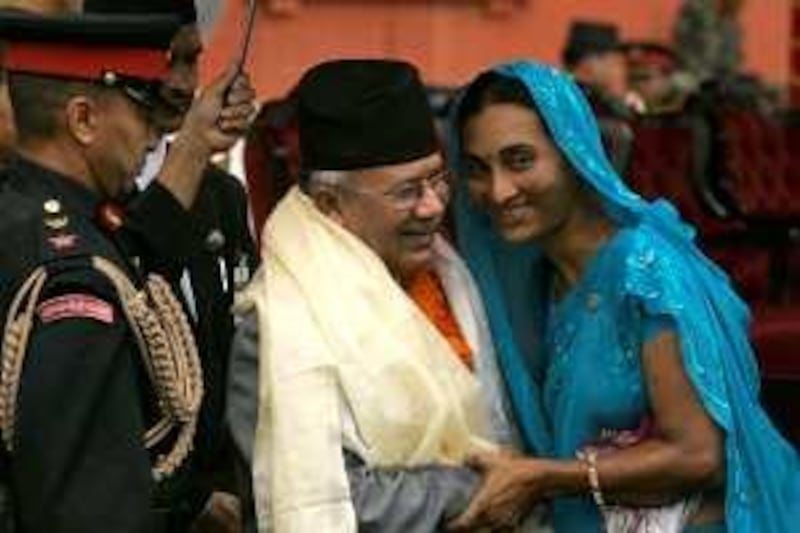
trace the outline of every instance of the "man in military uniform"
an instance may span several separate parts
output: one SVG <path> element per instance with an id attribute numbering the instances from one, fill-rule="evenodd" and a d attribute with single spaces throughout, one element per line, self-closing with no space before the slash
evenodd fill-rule
<path id="1" fill-rule="evenodd" d="M 0 176 L 0 318 L 6 326 L 3 339 L 3 370 L 0 381 L 0 425 L 6 450 L 4 480 L 10 489 L 18 532 L 154 532 L 186 530 L 169 497 L 170 478 L 179 471 L 191 448 L 202 389 L 201 371 L 186 320 L 165 285 L 150 280 L 144 289 L 136 264 L 120 244 L 115 215 L 102 209 L 102 200 L 115 197 L 129 185 L 159 135 L 151 119 L 158 102 L 156 84 L 168 71 L 166 51 L 179 23 L 172 18 L 150 17 L 126 20 L 94 17 L 62 19 L 9 14 L 0 18 L 0 37 L 8 43 L 5 60 L 18 135 L 17 154 Z M 252 92 L 233 69 L 214 82 L 196 103 L 184 124 L 184 142 L 176 143 L 161 171 L 163 194 L 174 194 L 176 204 L 185 199 L 181 184 L 199 173 L 197 161 L 233 143 L 250 118 Z"/>
<path id="2" fill-rule="evenodd" d="M 233 451 L 224 423 L 225 394 L 229 351 L 233 332 L 233 317 L 231 312 L 234 290 L 247 282 L 257 263 L 257 256 L 249 225 L 246 194 L 240 181 L 214 164 L 205 165 L 194 199 L 187 207 L 184 228 L 192 231 L 185 238 L 175 237 L 165 239 L 165 224 L 173 232 L 182 230 L 177 224 L 170 224 L 152 213 L 153 196 L 150 190 L 172 144 L 172 134 L 162 138 L 157 148 L 148 159 L 143 172 L 136 179 L 138 190 L 143 193 L 129 204 L 127 227 L 161 262 L 169 258 L 172 264 L 167 271 L 176 293 L 182 297 L 192 321 L 203 363 L 205 394 L 194 450 L 192 487 L 195 499 L 206 500 L 212 491 L 216 492 L 211 508 L 232 500 L 220 492 L 231 490 Z M 170 68 L 162 86 L 162 97 L 169 105 L 161 108 L 157 118 L 163 130 L 171 134 L 178 132 L 194 99 L 198 84 L 198 59 L 203 52 L 194 0 L 140 0 L 136 2 L 121 2 L 117 0 L 86 0 L 83 10 L 88 13 L 124 14 L 165 13 L 180 17 L 181 25 L 170 45 Z M 138 213 L 144 205 L 147 217 Z M 183 241 L 187 246 L 175 245 Z"/>

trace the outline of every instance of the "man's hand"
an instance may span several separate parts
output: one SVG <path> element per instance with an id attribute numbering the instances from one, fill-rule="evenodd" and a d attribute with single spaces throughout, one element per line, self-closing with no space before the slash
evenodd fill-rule
<path id="1" fill-rule="evenodd" d="M 230 149 L 246 130 L 255 111 L 254 100 L 255 93 L 250 84 L 248 76 L 237 71 L 233 66 L 221 75 L 196 98 L 184 119 L 183 123 L 159 173 L 158 180 L 180 203 L 188 211 L 193 205 L 202 180 L 202 176 L 209 159 L 214 153 Z"/>
<path id="2" fill-rule="evenodd" d="M 215 80 L 212 84 L 205 88 L 191 106 L 178 133 L 178 138 L 185 136 L 192 140 L 203 141 L 210 154 L 230 149 L 234 144 L 247 130 L 255 111 L 255 92 L 246 73 L 237 72 L 232 66 Z"/>
<path id="3" fill-rule="evenodd" d="M 544 496 L 540 482 L 542 471 L 536 460 L 513 455 L 507 452 L 477 455 L 469 460 L 469 465 L 482 473 L 484 477 L 482 485 L 471 501 L 466 511 L 448 525 L 448 530 L 465 532 L 488 528 L 492 530 L 513 528 L 522 522 L 540 498 Z"/>

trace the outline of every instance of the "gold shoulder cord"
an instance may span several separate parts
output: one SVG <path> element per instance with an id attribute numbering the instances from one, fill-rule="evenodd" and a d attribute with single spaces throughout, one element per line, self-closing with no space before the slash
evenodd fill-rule
<path id="1" fill-rule="evenodd" d="M 125 273 L 111 262 L 100 257 L 93 257 L 91 265 L 111 282 L 119 296 L 122 308 L 136 339 L 146 369 L 157 396 L 161 419 L 143 435 L 145 447 L 151 449 L 160 443 L 177 428 L 177 435 L 170 451 L 158 456 L 152 470 L 153 479 L 159 481 L 171 475 L 183 462 L 191 450 L 203 393 L 203 381 L 201 365 L 195 341 L 186 316 L 167 282 L 161 276 L 150 274 L 143 290 L 137 290 Z M 11 452 L 13 447 L 17 398 L 22 369 L 38 300 L 47 278 L 47 271 L 42 266 L 33 272 L 17 292 L 9 310 L 3 338 L 0 372 L 0 430 L 6 449 Z"/>

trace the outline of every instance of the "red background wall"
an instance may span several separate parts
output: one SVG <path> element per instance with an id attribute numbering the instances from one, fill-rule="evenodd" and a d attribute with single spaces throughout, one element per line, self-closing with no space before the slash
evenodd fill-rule
<path id="1" fill-rule="evenodd" d="M 570 20 L 576 17 L 616 22 L 625 39 L 669 41 L 673 22 L 682 0 L 258 0 L 260 4 L 249 68 L 260 96 L 264 98 L 283 94 L 299 77 L 305 69 L 323 59 L 346 56 L 386 56 L 407 58 L 418 65 L 427 81 L 436 84 L 458 84 L 468 79 L 476 70 L 503 59 L 529 57 L 557 63 Z M 741 17 L 745 33 L 745 68 L 782 87 L 788 86 L 790 80 L 792 0 L 748 0 Z M 238 42 L 245 0 L 228 0 L 210 36 L 204 62 L 205 78 L 230 61 Z"/>

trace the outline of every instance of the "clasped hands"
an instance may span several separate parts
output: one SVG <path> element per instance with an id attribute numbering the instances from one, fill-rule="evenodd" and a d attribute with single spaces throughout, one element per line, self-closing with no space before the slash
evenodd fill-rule
<path id="1" fill-rule="evenodd" d="M 483 531 L 513 531 L 515 527 L 522 523 L 537 503 L 547 496 L 543 487 L 544 471 L 541 463 L 531 457 L 524 457 L 512 451 L 503 451 L 478 454 L 468 459 L 467 465 L 480 473 L 483 479 L 480 487 L 463 513 L 448 524 L 447 530 L 454 532 Z"/>

